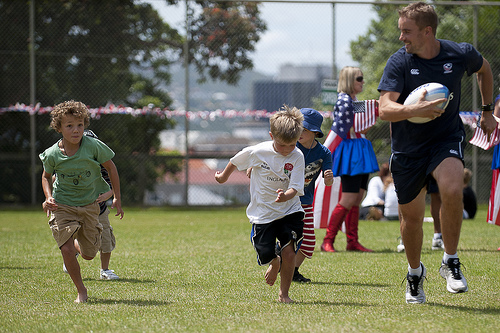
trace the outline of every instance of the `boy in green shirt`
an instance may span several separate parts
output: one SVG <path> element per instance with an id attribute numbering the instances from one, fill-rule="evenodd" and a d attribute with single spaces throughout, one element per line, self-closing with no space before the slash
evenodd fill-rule
<path id="1" fill-rule="evenodd" d="M 88 301 L 87 290 L 83 283 L 79 266 L 76 256 L 77 251 L 74 239 L 78 241 L 82 258 L 92 261 L 100 247 L 102 226 L 99 222 L 99 195 L 110 190 L 109 186 L 101 175 L 101 165 L 105 167 L 109 174 L 114 194 L 112 208 L 116 207 L 118 215 L 122 218 L 124 213 L 121 206 L 120 184 L 117 168 L 111 159 L 114 155 L 113 151 L 99 140 L 83 136 L 84 129 L 90 124 L 90 114 L 86 106 L 82 102 L 69 101 L 57 105 L 51 113 L 51 127 L 62 135 L 62 139 L 39 155 L 43 163 L 42 186 L 46 199 L 42 206 L 46 212 L 54 214 L 54 218 L 49 222 L 53 235 L 61 251 L 66 268 L 78 291 L 78 295 L 75 302 L 79 303 Z M 52 176 L 55 172 L 57 178 L 52 183 Z"/>

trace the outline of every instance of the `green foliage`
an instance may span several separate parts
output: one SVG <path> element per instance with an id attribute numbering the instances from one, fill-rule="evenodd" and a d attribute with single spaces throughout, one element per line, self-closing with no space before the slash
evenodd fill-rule
<path id="1" fill-rule="evenodd" d="M 161 92 L 160 85 L 169 84 L 168 66 L 177 50 L 170 45 L 183 42 L 181 36 L 160 18 L 157 12 L 148 4 L 136 4 L 131 0 L 88 1 L 64 0 L 62 1 L 35 1 L 36 100 L 43 105 L 53 105 L 69 99 L 80 100 L 89 105 L 98 106 L 112 102 L 116 104 L 133 104 L 128 100 L 131 87 L 138 77 L 134 72 L 142 72 L 146 69 L 152 70 L 154 76 L 147 78 L 142 75 L 141 80 L 150 81 L 154 88 L 146 93 L 162 97 L 164 106 L 168 106 L 171 102 L 170 98 Z M 24 1 L 0 1 L 0 29 L 5 32 L 0 38 L 0 44 L 7 48 L 2 54 L 2 77 L 8 79 L 0 81 L 0 89 L 4 92 L 0 97 L 0 105 L 4 106 L 18 102 L 29 104 L 29 65 L 27 43 L 29 6 Z M 143 96 L 147 91 L 140 91 Z"/>
<path id="2" fill-rule="evenodd" d="M 226 81 L 231 84 L 236 84 L 240 77 L 240 73 L 253 68 L 252 60 L 248 56 L 250 52 L 254 51 L 261 34 L 266 30 L 266 26 L 259 16 L 258 3 L 240 2 L 196 1 L 202 8 L 201 15 L 193 20 L 191 26 L 192 44 L 190 58 L 195 65 L 201 82 L 206 81 L 207 75 L 211 78 Z"/>
<path id="3" fill-rule="evenodd" d="M 500 274 L 498 262 L 499 228 L 485 223 L 486 208 L 482 205 L 475 220 L 464 221 L 459 248 L 459 253 L 470 288 L 467 293 L 450 294 L 438 272 L 443 251 L 431 251 L 432 223 L 423 223 L 424 239 L 422 257 L 428 273 L 424 286 L 428 303 L 421 305 L 407 305 L 404 299 L 405 285 L 402 281 L 406 274 L 407 264 L 405 253 L 397 253 L 399 221 L 379 222 L 360 221 L 360 241 L 368 247 L 374 249 L 374 253 L 344 252 L 346 241 L 342 232 L 337 236 L 335 254 L 320 252 L 319 247 L 325 231 L 316 229 L 317 242 L 315 255 L 301 266 L 300 272 L 313 280 L 310 284 L 292 283 L 290 295 L 297 303 L 288 305 L 278 303 L 279 278 L 273 287 L 266 285 L 263 277 L 266 267 L 259 267 L 249 238 L 250 228 L 244 209 L 210 209 L 198 210 L 130 209 L 125 207 L 125 218 L 120 220 L 110 214 L 110 218 L 117 240 L 117 247 L 112 253 L 110 266 L 121 278 L 116 281 L 99 280 L 99 255 L 92 261 L 78 260 L 90 298 L 87 304 L 74 304 L 76 290 L 68 275 L 62 272 L 62 258 L 41 210 L 0 210 L 0 282 L 1 332 L 224 332 L 324 332 L 494 332 L 498 329 Z"/>
<path id="4" fill-rule="evenodd" d="M 107 144 L 116 154 L 113 160 L 117 166 L 120 177 L 122 191 L 122 202 L 130 204 L 142 204 L 143 200 L 144 190 L 152 190 L 154 185 L 158 178 L 168 173 L 174 174 L 182 170 L 182 159 L 168 156 L 156 156 L 160 148 L 159 132 L 175 127 L 175 121 L 150 114 L 137 116 L 118 114 L 103 114 L 97 119 L 92 119 L 89 128 L 93 130 L 101 140 Z M 0 202 L 17 203 L 26 203 L 31 201 L 31 195 L 29 190 L 30 156 L 29 113 L 8 112 L 0 115 L 0 153 L 4 158 L 0 158 L 0 164 L 3 174 L 0 178 Z M 36 154 L 40 153 L 60 139 L 61 135 L 49 127 L 50 119 L 49 113 L 35 116 L 36 124 Z M 42 170 L 42 165 L 37 156 L 36 162 L 37 200 L 41 203 L 44 199 L 40 182 Z"/>
<path id="5" fill-rule="evenodd" d="M 145 190 L 152 190 L 158 178 L 167 173 L 175 174 L 182 169 L 182 160 L 154 158 L 160 147 L 159 133 L 163 130 L 167 130 L 175 126 L 175 121 L 160 117 L 155 114 L 142 115 L 135 117 L 131 115 L 110 114 L 101 116 L 99 120 L 91 121 L 91 128 L 101 140 L 116 152 L 114 160 L 119 172 L 122 191 L 122 202 L 129 204 L 142 204 Z"/>
<path id="6" fill-rule="evenodd" d="M 397 25 L 398 17 L 397 10 L 401 6 L 391 5 L 376 5 L 372 6 L 379 16 L 379 20 L 372 20 L 371 24 L 366 35 L 359 36 L 357 41 L 351 41 L 351 55 L 354 60 L 359 63 L 364 75 L 365 79 L 364 91 L 358 95 L 358 99 L 362 100 L 369 99 L 378 99 L 379 95 L 377 88 L 386 63 L 391 54 L 395 52 L 402 47 L 402 43 L 398 40 L 399 32 Z"/>
<path id="7" fill-rule="evenodd" d="M 47 1 L 34 1 L 36 100 L 43 106 L 51 106 L 70 99 L 81 101 L 92 107 L 104 106 L 110 103 L 138 108 L 151 105 L 162 108 L 170 108 L 172 100 L 166 88 L 170 82 L 170 64 L 181 59 L 185 37 L 165 23 L 150 4 L 131 0 L 84 1 L 74 0 Z M 240 72 L 253 68 L 249 57 L 266 26 L 259 17 L 258 3 L 199 1 L 195 4 L 203 9 L 193 22 L 191 49 L 191 59 L 200 73 L 207 73 L 211 78 L 237 84 Z M 175 173 L 181 169 L 181 160 L 177 158 L 154 158 L 160 147 L 159 132 L 174 127 L 174 122 L 154 115 L 134 117 L 127 115 L 102 115 L 100 120 L 92 121 L 91 129 L 118 154 L 115 159 L 123 185 L 123 202 L 141 204 L 145 188 L 151 190 L 156 180 L 167 172 Z M 28 37 L 29 33 L 29 2 L 23 1 L 0 0 L 0 75 L 0 107 L 18 103 L 30 104 L 30 70 Z M 5 176 L 0 181 L 0 202 L 29 202 L 30 156 L 30 131 L 28 114 L 2 114 L 0 124 L 0 151 L 11 155 L 0 160 Z M 48 127 L 48 115 L 36 117 L 36 153 L 40 153 L 61 137 Z M 167 1 L 174 5 L 178 1 Z"/>

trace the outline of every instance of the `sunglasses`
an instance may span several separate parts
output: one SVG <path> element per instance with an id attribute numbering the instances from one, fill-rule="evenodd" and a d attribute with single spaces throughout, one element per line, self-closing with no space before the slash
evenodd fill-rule
<path id="1" fill-rule="evenodd" d="M 359 76 L 354 79 L 358 82 L 363 82 L 364 78 L 363 76 Z"/>

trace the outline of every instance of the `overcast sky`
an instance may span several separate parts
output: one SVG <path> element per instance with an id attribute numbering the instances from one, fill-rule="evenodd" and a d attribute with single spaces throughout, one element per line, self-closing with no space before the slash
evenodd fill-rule
<path id="1" fill-rule="evenodd" d="M 262 18 L 267 24 L 268 29 L 262 36 L 256 47 L 256 52 L 251 56 L 254 62 L 254 69 L 265 74 L 273 75 L 277 73 L 281 65 L 289 63 L 295 65 L 331 65 L 333 61 L 333 29 L 332 25 L 333 9 L 332 4 L 325 4 L 263 3 L 261 9 Z M 356 65 L 352 60 L 349 54 L 349 41 L 354 40 L 360 35 L 366 34 L 369 23 L 375 16 L 369 5 L 356 5 L 336 4 L 335 8 L 336 28 L 336 62 L 339 68 L 348 65 Z M 164 0 L 145 0 L 150 3 L 170 25 L 184 32 L 184 18 L 185 12 L 184 1 L 176 6 L 167 6 Z"/>

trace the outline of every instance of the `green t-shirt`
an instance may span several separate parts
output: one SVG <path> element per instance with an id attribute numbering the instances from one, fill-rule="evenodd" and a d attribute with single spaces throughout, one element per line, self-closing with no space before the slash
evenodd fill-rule
<path id="1" fill-rule="evenodd" d="M 84 206 L 90 204 L 95 201 L 100 194 L 109 191 L 110 187 L 102 177 L 100 164 L 107 162 L 115 156 L 114 152 L 105 144 L 97 139 L 83 136 L 80 147 L 75 155 L 68 157 L 61 152 L 57 143 L 47 149 L 39 155 L 45 171 L 51 174 L 56 173 L 56 179 L 53 185 L 53 196 L 56 202 L 71 206 Z"/>

